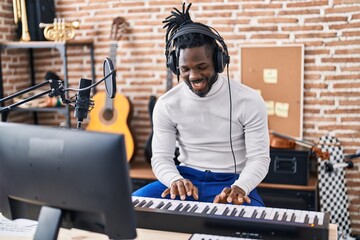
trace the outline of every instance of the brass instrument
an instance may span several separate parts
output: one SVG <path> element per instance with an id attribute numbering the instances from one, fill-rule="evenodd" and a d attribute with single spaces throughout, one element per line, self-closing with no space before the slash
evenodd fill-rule
<path id="1" fill-rule="evenodd" d="M 21 28 L 22 30 L 20 40 L 23 41 L 29 41 L 31 40 L 29 32 L 28 25 L 27 17 L 25 0 L 13 0 L 14 20 L 15 24 L 18 24 L 19 21 L 21 21 Z"/>
<path id="2" fill-rule="evenodd" d="M 66 23 L 64 18 L 60 18 L 60 19 L 55 18 L 53 23 L 52 24 L 44 23 L 40 23 L 39 26 L 40 28 L 44 28 L 44 36 L 47 40 L 58 41 L 64 41 L 72 39 L 75 37 L 75 29 L 79 28 L 81 22 L 77 21 L 73 21 L 72 23 Z"/>

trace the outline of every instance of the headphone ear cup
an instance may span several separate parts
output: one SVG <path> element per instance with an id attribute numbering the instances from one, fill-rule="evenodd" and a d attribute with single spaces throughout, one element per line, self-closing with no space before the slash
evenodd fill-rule
<path id="1" fill-rule="evenodd" d="M 223 50 L 220 47 L 216 47 L 214 50 L 214 63 L 215 71 L 218 73 L 222 73 L 224 69 L 225 65 L 225 58 Z"/>
<path id="2" fill-rule="evenodd" d="M 167 60 L 167 66 L 174 74 L 178 74 L 176 58 L 175 50 L 172 50 L 169 54 Z"/>

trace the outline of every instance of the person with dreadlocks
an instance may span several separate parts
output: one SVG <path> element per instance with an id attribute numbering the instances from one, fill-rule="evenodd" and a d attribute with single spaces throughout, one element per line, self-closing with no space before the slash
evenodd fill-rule
<path id="1" fill-rule="evenodd" d="M 151 161 L 152 169 L 158 180 L 135 191 L 132 195 L 146 197 L 176 199 L 207 202 L 241 204 L 259 206 L 265 206 L 262 200 L 255 189 L 267 174 L 270 161 L 269 152 L 269 140 L 267 120 L 267 110 L 264 102 L 259 93 L 237 81 L 229 80 L 228 68 L 226 77 L 220 74 L 229 61 L 226 46 L 221 37 L 214 29 L 201 23 L 193 22 L 190 17 L 189 11 L 191 4 L 186 8 L 184 2 L 182 12 L 177 9 L 163 22 L 167 28 L 166 37 L 166 48 L 167 66 L 178 76 L 179 84 L 160 97 L 155 106 L 153 113 L 153 136 L 152 145 L 153 155 Z M 179 165 L 174 164 L 174 156 L 177 141 L 180 153 L 178 157 Z M 220 41 L 222 46 L 218 45 L 216 41 Z"/>

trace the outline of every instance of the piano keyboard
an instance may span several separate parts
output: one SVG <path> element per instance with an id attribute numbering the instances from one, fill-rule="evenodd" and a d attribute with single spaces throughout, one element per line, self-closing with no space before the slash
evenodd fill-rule
<path id="1" fill-rule="evenodd" d="M 243 237 L 259 239 L 288 239 L 290 235 L 294 239 L 328 239 L 329 223 L 329 213 L 288 209 L 222 204 L 188 201 L 172 200 L 156 198 L 132 197 L 134 207 L 136 212 L 138 225 L 136 227 L 168 231 L 224 235 L 224 236 Z"/>

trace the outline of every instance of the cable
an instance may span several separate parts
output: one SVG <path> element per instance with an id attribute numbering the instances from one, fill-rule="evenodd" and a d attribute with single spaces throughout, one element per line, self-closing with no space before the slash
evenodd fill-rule
<path id="1" fill-rule="evenodd" d="M 237 172 L 236 165 L 236 159 L 233 148 L 232 137 L 232 100 L 231 91 L 230 82 L 229 71 L 229 67 L 227 63 L 227 78 L 228 82 L 229 98 L 229 103 L 230 109 L 229 114 L 230 122 L 229 126 L 230 134 L 229 133 L 230 139 L 230 145 L 233 158 L 234 164 L 234 176 L 236 182 L 236 177 Z"/>
<path id="2" fill-rule="evenodd" d="M 232 139 L 232 99 L 230 83 L 229 71 L 229 67 L 227 63 L 227 76 L 229 93 L 230 111 L 229 110 L 230 126 L 230 145 L 233 158 L 234 164 L 234 181 L 236 181 L 237 177 L 237 176 L 236 157 L 234 153 Z M 265 206 L 262 202 L 257 199 L 250 196 L 247 196 L 251 199 L 256 201 L 262 205 L 264 208 Z"/>

